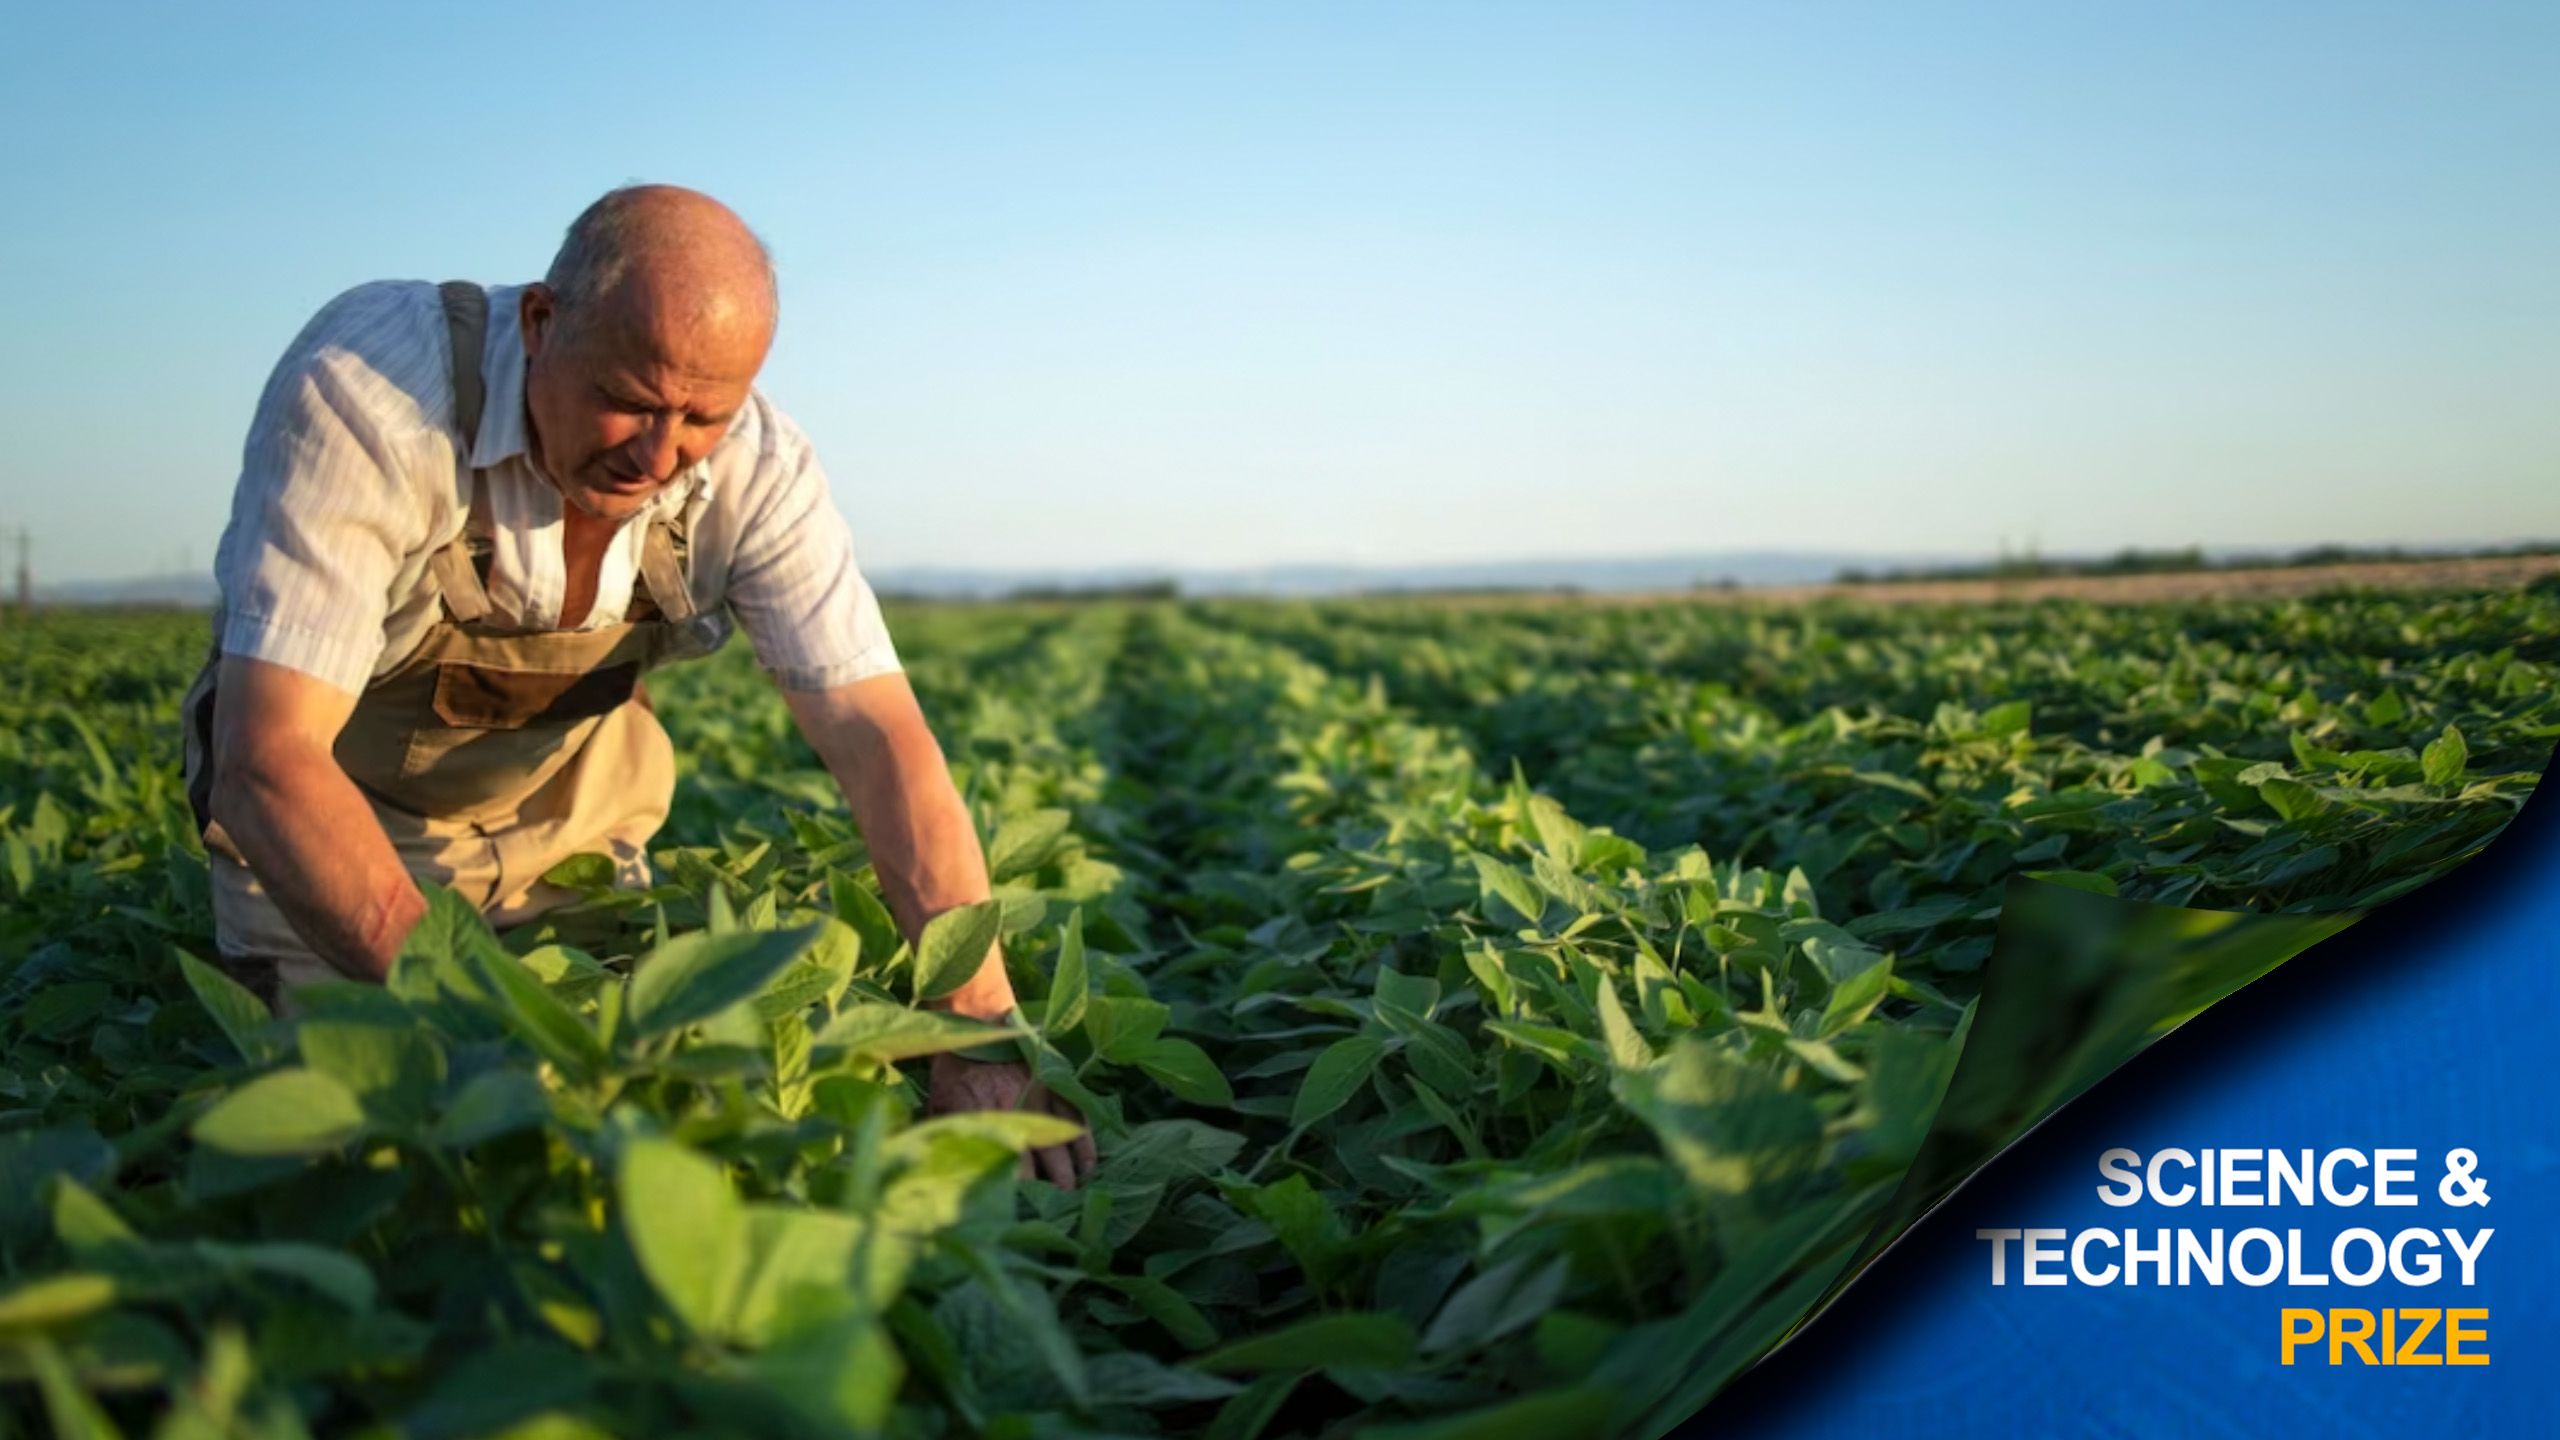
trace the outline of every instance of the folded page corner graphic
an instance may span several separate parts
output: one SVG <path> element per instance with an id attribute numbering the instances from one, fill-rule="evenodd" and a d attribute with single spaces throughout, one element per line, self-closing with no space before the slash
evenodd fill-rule
<path id="1" fill-rule="evenodd" d="M 2130 897 L 2071 878 L 2018 874 L 2009 880 L 1981 990 L 1952 1037 L 1953 1056 L 1916 1153 L 1859 1243 L 1843 1252 L 1798 1311 L 1754 1354 L 1718 1353 L 1681 1393 L 1698 1401 L 1687 1413 L 1657 1412 L 1656 1437 L 1692 1417 L 1737 1376 L 1789 1344 L 1843 1297 L 1880 1257 L 1991 1162 L 2149 1047 L 2215 1005 L 2323 942 L 2359 926 L 2381 909 L 2395 914 L 2458 887 L 2472 893 L 2504 880 L 2482 861 L 2513 823 L 2474 836 L 2467 847 L 2373 892 L 2371 906 L 2323 912 L 2192 909 Z M 2516 813 L 2547 819 L 2560 800 L 2539 784 L 2516 800 Z"/>

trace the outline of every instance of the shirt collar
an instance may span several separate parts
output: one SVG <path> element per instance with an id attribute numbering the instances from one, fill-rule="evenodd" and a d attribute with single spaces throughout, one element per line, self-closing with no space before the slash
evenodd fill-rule
<path id="1" fill-rule="evenodd" d="M 481 425 L 473 441 L 469 463 L 474 469 L 492 469 L 521 456 L 530 470 L 529 437 L 525 413 L 525 356 L 520 335 L 518 301 L 523 285 L 488 287 L 489 312 L 483 349 L 482 368 L 485 397 Z M 651 513 L 699 494 L 707 497 L 711 489 L 708 454 L 646 505 L 642 513 Z"/>

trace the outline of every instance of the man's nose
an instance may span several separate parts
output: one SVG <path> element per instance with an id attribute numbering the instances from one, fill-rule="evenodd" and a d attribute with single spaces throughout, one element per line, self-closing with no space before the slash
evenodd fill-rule
<path id="1" fill-rule="evenodd" d="M 639 468 L 648 479 L 662 483 L 672 478 L 680 464 L 679 441 L 679 422 L 676 417 L 661 413 L 652 417 L 647 427 L 635 440 L 638 451 Z"/>

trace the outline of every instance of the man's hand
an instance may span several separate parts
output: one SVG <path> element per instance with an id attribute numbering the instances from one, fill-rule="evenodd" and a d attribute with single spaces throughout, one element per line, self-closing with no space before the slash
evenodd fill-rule
<path id="1" fill-rule="evenodd" d="M 1055 1115 L 1080 1124 L 1084 1121 L 1076 1107 L 1038 1082 L 1027 1064 L 1019 1061 L 977 1062 L 942 1053 L 933 1057 L 929 1072 L 925 1113 L 930 1116 L 970 1112 L 1020 1109 Z M 1090 1130 L 1067 1143 L 1036 1150 L 1023 1158 L 1020 1173 L 1026 1178 L 1038 1175 L 1063 1189 L 1073 1189 L 1094 1170 L 1098 1158 Z"/>

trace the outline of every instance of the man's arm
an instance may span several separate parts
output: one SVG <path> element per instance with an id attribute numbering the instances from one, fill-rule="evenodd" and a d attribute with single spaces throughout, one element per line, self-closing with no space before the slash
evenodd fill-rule
<path id="1" fill-rule="evenodd" d="M 894 671 L 820 691 L 784 691 L 795 721 L 841 787 L 868 843 L 892 914 L 909 937 L 919 935 L 926 920 L 946 910 L 990 897 L 985 860 L 964 802 L 952 784 L 942 755 L 903 672 Z M 1037 1083 L 1028 1066 L 1016 1061 L 982 1065 L 945 1054 L 931 1060 L 926 1093 L 928 1114 L 1029 1107 L 1082 1122 L 1074 1106 Z M 993 1019 L 1016 1005 L 998 945 L 966 985 L 935 1003 L 972 1018 Z M 1097 1149 L 1089 1133 L 1024 1156 L 1022 1169 L 1071 1190 L 1096 1167 Z"/>
<path id="2" fill-rule="evenodd" d="M 783 691 L 796 724 L 839 785 L 869 846 L 888 906 L 903 932 L 914 939 L 937 913 L 990 898 L 989 875 L 973 824 L 905 675 L 898 668 L 877 600 L 855 563 L 850 535 L 807 439 L 761 396 L 740 419 L 774 456 L 761 487 L 732 488 L 731 503 L 747 502 L 726 599 Z M 930 1062 L 924 1102 L 928 1114 L 1025 1108 L 1082 1120 L 1071 1103 L 1046 1091 L 1023 1062 L 977 1063 L 943 1053 Z M 973 1018 L 1000 1017 L 1016 1003 L 999 945 L 967 983 L 935 1004 Z M 1023 1169 L 1070 1188 L 1095 1167 L 1097 1151 L 1090 1133 L 1025 1156 Z"/>
<path id="3" fill-rule="evenodd" d="M 794 720 L 843 792 L 869 848 L 891 913 L 906 934 L 918 936 L 927 920 L 942 912 L 989 898 L 990 886 L 984 856 L 965 804 L 951 782 L 945 760 L 904 673 L 894 671 L 820 691 L 783 690 Z M 992 948 L 978 973 L 958 990 L 936 1003 L 971 1018 L 991 1019 L 1013 1008 L 1015 1001 L 999 948 Z"/>
<path id="4" fill-rule="evenodd" d="M 386 615 L 404 567 L 459 524 L 452 439 L 445 427 L 449 359 L 441 303 L 431 285 L 387 282 L 356 286 L 323 306 L 278 360 L 252 417 L 216 567 L 224 604 L 214 718 L 212 815 L 299 937 L 331 966 L 356 977 L 380 977 L 423 910 L 423 902 L 362 795 L 336 764 L 331 750 L 384 648 Z"/>
<path id="5" fill-rule="evenodd" d="M 212 820 L 221 826 L 299 936 L 322 958 L 352 977 L 382 979 L 426 905 L 363 795 L 336 762 L 332 749 L 357 697 L 309 675 L 266 661 L 226 655 L 217 674 L 212 743 L 216 766 L 210 804 Z"/>

